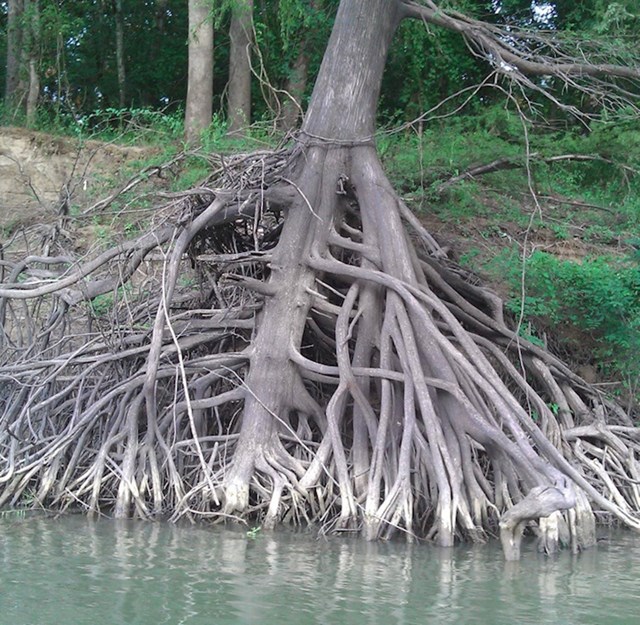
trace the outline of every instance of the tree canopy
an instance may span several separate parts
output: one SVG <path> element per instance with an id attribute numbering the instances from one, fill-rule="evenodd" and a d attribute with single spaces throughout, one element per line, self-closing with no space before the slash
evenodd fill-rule
<path id="1" fill-rule="evenodd" d="M 123 26 L 123 63 L 126 68 L 125 108 L 183 109 L 186 97 L 188 20 L 185 0 L 123 0 L 117 3 L 100 0 L 37 0 L 28 11 L 38 11 L 40 28 L 35 47 L 40 85 L 39 104 L 42 116 L 80 119 L 98 110 L 121 108 L 116 41 L 118 6 Z M 417 21 L 404 22 L 391 48 L 382 90 L 380 113 L 383 119 L 411 119 L 462 88 L 476 84 L 487 75 L 488 59 L 470 55 L 463 39 L 454 31 L 429 27 Z M 258 55 L 254 58 L 253 95 L 254 121 L 273 117 L 276 98 L 287 101 L 281 90 L 285 89 L 303 48 L 310 74 L 304 97 L 309 98 L 338 3 L 334 0 L 263 0 L 254 6 L 254 25 Z M 514 1 L 486 2 L 467 0 L 442 5 L 446 10 L 449 5 L 494 25 L 549 31 L 563 29 L 584 42 L 597 35 L 601 46 L 606 37 L 607 47 L 601 55 L 614 59 L 635 43 L 633 37 L 638 19 L 633 2 L 535 3 Z M 229 28 L 234 2 L 211 3 L 211 17 L 216 33 L 214 61 L 214 110 L 223 112 L 229 65 Z M 24 7 L 24 0 L 0 3 L 0 98 L 4 98 L 7 87 L 8 6 Z"/>

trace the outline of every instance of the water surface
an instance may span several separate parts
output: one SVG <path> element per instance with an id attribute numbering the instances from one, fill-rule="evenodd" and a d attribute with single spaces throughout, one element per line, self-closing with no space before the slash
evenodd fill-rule
<path id="1" fill-rule="evenodd" d="M 59 519 L 0 518 L 0 625 L 276 625 L 370 625 L 416 624 L 473 625 L 637 625 L 640 621 L 640 537 L 619 532 L 593 550 L 575 557 L 567 552 L 548 559 L 530 548 L 519 563 L 504 563 L 497 544 L 444 550 L 425 545 L 373 544 L 347 538 L 317 539 L 314 534 L 262 533 L 251 539 L 247 531 L 133 522 L 91 521 L 79 516 Z"/>

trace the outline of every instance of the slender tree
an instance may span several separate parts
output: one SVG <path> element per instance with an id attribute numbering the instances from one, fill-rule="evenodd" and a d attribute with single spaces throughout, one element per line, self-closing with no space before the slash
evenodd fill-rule
<path id="1" fill-rule="evenodd" d="M 126 74 L 124 34 L 124 18 L 122 0 L 115 0 L 114 5 L 116 49 L 116 57 L 118 88 L 118 97 L 119 107 L 123 110 L 126 106 Z"/>
<path id="2" fill-rule="evenodd" d="M 39 0 L 25 0 L 25 15 L 27 22 L 26 26 L 27 38 L 27 57 L 28 77 L 26 97 L 26 120 L 27 126 L 32 127 L 35 125 L 38 102 L 40 95 L 40 78 L 41 42 L 40 11 L 40 4 Z"/>
<path id="3" fill-rule="evenodd" d="M 253 38 L 253 0 L 234 0 L 232 7 L 230 29 L 230 36 L 228 98 L 228 133 L 236 133 L 247 127 L 251 122 L 251 49 Z"/>
<path id="4" fill-rule="evenodd" d="M 24 0 L 9 0 L 8 5 L 7 40 L 6 78 L 5 99 L 9 109 L 13 109 L 17 102 L 20 98 L 19 94 L 20 74 L 24 52 L 23 45 L 23 38 L 24 28 L 23 24 L 24 6 Z"/>
<path id="5" fill-rule="evenodd" d="M 9 109 L 15 112 L 20 111 L 26 115 L 27 125 L 33 125 L 40 91 L 40 82 L 39 67 L 41 55 L 40 24 L 40 0 L 12 0 L 8 5 L 6 83 L 5 99 Z"/>
<path id="6" fill-rule="evenodd" d="M 166 30 L 166 24 L 167 12 L 169 4 L 169 0 L 156 0 L 155 5 L 155 24 L 156 28 L 159 33 L 164 34 Z"/>
<path id="7" fill-rule="evenodd" d="M 303 113 L 302 101 L 308 81 L 309 61 L 309 57 L 306 48 L 303 44 L 297 55 L 294 63 L 290 71 L 285 88 L 285 99 L 282 105 L 282 113 L 279 122 L 279 126 L 282 130 L 289 131 L 293 130 L 297 125 Z"/>
<path id="8" fill-rule="evenodd" d="M 213 69 L 213 50 L 214 38 L 213 23 L 211 13 L 211 4 L 209 0 L 189 0 L 188 72 L 188 81 L 185 118 L 185 136 L 188 142 L 197 143 L 200 139 L 201 133 L 208 127 L 212 119 Z"/>
<path id="9" fill-rule="evenodd" d="M 375 148 L 376 112 L 387 52 L 402 19 L 416 19 L 460 34 L 491 70 L 490 81 L 519 90 L 532 89 L 563 104 L 548 86 L 557 80 L 600 98 L 603 106 L 636 106 L 640 68 L 613 64 L 585 42 L 573 56 L 561 38 L 485 23 L 425 0 L 342 0 L 299 136 L 290 148 L 222 159 L 212 179 L 186 196 L 183 210 L 134 241 L 110 250 L 84 266 L 63 271 L 60 280 L 20 279 L 32 263 L 67 263 L 66 257 L 44 260 L 32 256 L 13 267 L 9 284 L 0 289 L 0 306 L 8 348 L 0 373 L 5 385 L 0 506 L 30 489 L 39 502 L 64 507 L 80 501 L 92 512 L 109 505 L 117 516 L 171 514 L 227 518 L 259 514 L 266 528 L 284 520 L 360 532 L 368 539 L 388 537 L 400 529 L 410 541 L 419 535 L 448 547 L 459 537 L 482 541 L 487 533 L 499 532 L 507 559 L 518 558 L 523 528 L 535 521 L 544 549 L 553 550 L 566 538 L 575 552 L 595 542 L 595 509 L 640 532 L 640 497 L 637 491 L 638 431 L 628 417 L 545 350 L 518 337 L 505 320 L 499 298 L 462 276 L 394 190 L 383 170 Z M 137 307 L 130 300 L 113 312 L 117 328 L 109 339 L 98 333 L 82 347 L 68 329 L 70 307 L 117 289 L 132 276 L 147 254 L 161 246 L 167 260 L 162 280 Z M 203 274 L 197 293 L 179 286 L 187 253 Z M 36 320 L 41 298 L 49 298 L 46 319 Z"/>

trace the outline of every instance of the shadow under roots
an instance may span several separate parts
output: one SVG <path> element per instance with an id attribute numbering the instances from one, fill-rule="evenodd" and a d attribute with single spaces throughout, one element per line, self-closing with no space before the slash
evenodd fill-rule
<path id="1" fill-rule="evenodd" d="M 522 535 L 530 527 L 546 552 L 568 543 L 574 552 L 595 543 L 595 514 L 640 530 L 637 457 L 639 432 L 626 416 L 549 353 L 517 337 L 503 314 L 500 300 L 453 264 L 390 186 L 372 145 L 326 145 L 316 142 L 293 149 L 237 156 L 224 163 L 203 187 L 186 194 L 159 215 L 144 236 L 81 263 L 54 241 L 59 256 L 5 245 L 4 279 L 0 294 L 3 355 L 0 364 L 0 505 L 72 508 L 118 516 L 259 520 L 268 528 L 280 523 L 315 525 L 323 531 L 357 531 L 368 539 L 389 538 L 398 532 L 411 541 L 424 538 L 449 547 L 459 538 L 478 541 L 499 533 L 507 559 L 519 558 Z M 111 293 L 110 309 L 97 316 L 94 302 Z"/>

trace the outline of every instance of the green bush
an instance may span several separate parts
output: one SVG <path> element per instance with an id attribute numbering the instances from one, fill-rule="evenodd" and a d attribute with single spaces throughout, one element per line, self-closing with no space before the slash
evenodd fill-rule
<path id="1" fill-rule="evenodd" d="M 537 251 L 525 262 L 525 298 L 515 297 L 507 305 L 517 314 L 523 311 L 525 320 L 533 320 L 544 327 L 553 328 L 561 334 L 572 336 L 574 343 L 582 343 L 582 347 L 594 345 L 593 362 L 606 374 L 627 380 L 640 376 L 640 362 L 637 357 L 640 345 L 640 267 L 635 258 L 611 259 L 600 257 L 579 262 L 559 259 L 549 254 Z M 517 270 L 513 269 L 510 278 L 515 291 L 520 282 Z"/>

